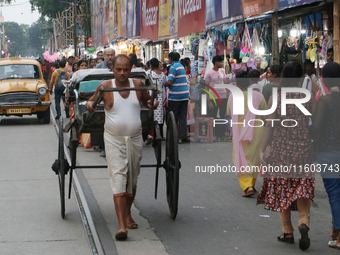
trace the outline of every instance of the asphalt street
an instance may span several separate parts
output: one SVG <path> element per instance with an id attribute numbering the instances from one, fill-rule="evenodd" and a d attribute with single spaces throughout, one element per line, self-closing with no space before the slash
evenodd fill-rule
<path id="1" fill-rule="evenodd" d="M 132 213 L 139 226 L 138 230 L 129 230 L 129 239 L 124 242 L 118 242 L 113 239 L 117 226 L 107 169 L 95 169 L 77 170 L 89 201 L 90 208 L 104 247 L 107 254 L 191 254 L 302 254 L 298 247 L 297 212 L 292 215 L 295 231 L 295 244 L 280 243 L 275 239 L 281 232 L 279 214 L 264 210 L 262 205 L 256 205 L 256 198 L 243 198 L 236 173 L 196 173 L 197 166 L 216 165 L 232 165 L 232 143 L 201 143 L 179 144 L 179 150 L 182 167 L 180 171 L 180 190 L 178 214 L 175 221 L 170 218 L 165 192 L 165 181 L 164 170 L 160 171 L 158 199 L 154 199 L 155 168 L 141 169 L 136 200 Z M 44 125 L 33 116 L 21 118 L 3 118 L 0 124 L 0 192 L 0 203 L 2 214 L 0 221 L 0 254 L 92 254 L 83 228 L 74 197 L 66 201 L 66 220 L 60 218 L 59 196 L 57 176 L 49 169 L 57 155 L 57 137 L 52 124 Z M 327 243 L 330 239 L 331 216 L 327 195 L 324 190 L 322 181 L 318 175 L 316 181 L 315 201 L 312 205 L 310 231 L 311 245 L 306 254 L 339 254 L 339 251 L 327 247 Z M 78 164 L 106 164 L 105 159 L 99 157 L 99 153 L 93 150 L 80 147 L 77 152 Z M 152 147 L 146 145 L 143 149 L 143 163 L 148 164 L 156 162 Z M 262 177 L 256 183 L 257 190 L 261 189 Z"/>
<path id="2" fill-rule="evenodd" d="M 256 205 L 256 196 L 252 198 L 243 198 L 237 177 L 234 173 L 200 173 L 196 171 L 197 166 L 222 165 L 226 166 L 233 165 L 232 158 L 232 142 L 214 143 L 201 143 L 183 144 L 179 146 L 180 158 L 182 165 L 180 172 L 180 191 L 178 216 L 174 222 L 167 213 L 167 206 L 165 196 L 164 175 L 160 179 L 159 201 L 155 201 L 153 197 L 153 185 L 145 185 L 154 179 L 154 170 L 143 170 L 140 176 L 139 183 L 140 183 L 137 197 L 137 206 L 140 210 L 142 215 L 148 219 L 155 232 L 165 245 L 169 254 L 301 254 L 298 244 L 299 233 L 297 228 L 298 212 L 292 212 L 292 219 L 295 232 L 295 244 L 289 244 L 278 242 L 276 237 L 282 234 L 279 214 L 264 209 L 263 205 Z M 307 254 L 339 254 L 339 251 L 327 247 L 327 243 L 330 239 L 331 218 L 328 200 L 321 178 L 317 174 L 316 181 L 315 199 L 311 209 L 310 238 L 312 242 Z M 147 146 L 144 150 L 144 162 L 152 159 L 152 150 Z M 263 181 L 261 176 L 256 182 L 256 189 L 260 190 Z"/>
<path id="3" fill-rule="evenodd" d="M 0 225 L 0 255 L 73 255 L 88 255 L 92 254 L 81 220 L 74 197 L 65 203 L 69 211 L 67 219 L 62 220 L 60 215 L 59 192 L 57 176 L 51 171 L 51 165 L 57 157 L 57 138 L 52 124 L 44 124 L 34 116 L 22 118 L 18 117 L 2 118 L 0 125 L 0 206 L 1 210 Z"/>

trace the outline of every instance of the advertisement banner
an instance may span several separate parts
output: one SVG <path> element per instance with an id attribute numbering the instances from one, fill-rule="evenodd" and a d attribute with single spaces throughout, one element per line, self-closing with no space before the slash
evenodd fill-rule
<path id="1" fill-rule="evenodd" d="M 104 0 L 104 22 L 102 40 L 102 45 L 105 46 L 109 45 L 110 39 L 110 26 L 109 22 L 110 14 L 110 9 L 109 0 Z"/>
<path id="2" fill-rule="evenodd" d="M 135 1 L 134 14 L 134 20 L 135 20 L 133 24 L 134 24 L 133 35 L 134 36 L 141 36 L 141 0 L 133 0 Z"/>
<path id="3" fill-rule="evenodd" d="M 121 22 L 121 32 L 120 36 L 126 37 L 126 33 L 127 25 L 126 27 L 127 17 L 127 0 L 120 0 L 120 4 L 121 16 L 120 18 Z"/>
<path id="4" fill-rule="evenodd" d="M 140 0 L 128 0 L 127 13 L 127 37 L 129 38 L 133 37 L 140 36 Z"/>
<path id="5" fill-rule="evenodd" d="M 126 37 L 131 38 L 133 35 L 133 31 L 134 13 L 134 1 L 132 0 L 127 0 L 127 10 L 126 33 Z"/>
<path id="6" fill-rule="evenodd" d="M 243 12 L 244 18 L 251 16 L 262 14 L 266 12 L 272 11 L 278 8 L 278 0 L 242 0 Z"/>
<path id="7" fill-rule="evenodd" d="M 189 0 L 178 0 L 178 37 L 182 37 L 186 36 L 191 33 L 196 33 L 201 32 L 205 30 L 205 0 L 195 0 L 197 1 Z"/>
<path id="8" fill-rule="evenodd" d="M 230 4 L 231 0 L 206 0 L 205 19 L 206 24 L 206 28 L 208 28 L 219 25 L 232 22 L 239 20 L 243 18 L 242 0 L 233 0 L 232 3 L 234 4 Z"/>
<path id="9" fill-rule="evenodd" d="M 169 19 L 170 1 L 168 0 L 160 0 L 159 5 L 159 35 L 157 36 L 161 37 L 170 35 Z"/>
<path id="10" fill-rule="evenodd" d="M 98 6 L 97 23 L 96 29 L 97 31 L 97 39 L 96 41 L 98 46 L 102 46 L 102 39 L 104 23 L 104 11 L 103 6 L 104 8 L 103 0 L 98 0 Z"/>
<path id="11" fill-rule="evenodd" d="M 115 0 L 114 13 L 114 39 L 116 39 L 121 36 L 121 0 Z"/>
<path id="12" fill-rule="evenodd" d="M 167 0 L 170 2 L 169 5 L 169 23 L 170 35 L 176 35 L 178 32 L 178 0 Z"/>
<path id="13" fill-rule="evenodd" d="M 110 43 L 114 38 L 114 19 L 113 14 L 114 16 L 114 1 L 112 0 L 110 0 L 109 5 L 109 37 Z"/>
<path id="14" fill-rule="evenodd" d="M 93 45 L 97 45 L 96 42 L 97 35 L 95 29 L 96 31 L 97 25 L 96 27 L 97 21 L 97 3 L 96 1 L 92 1 L 90 2 L 91 18 L 91 32 L 93 39 Z"/>
<path id="15" fill-rule="evenodd" d="M 142 21 L 141 32 L 142 38 L 146 38 L 149 39 L 153 41 L 157 41 L 158 39 L 158 31 L 159 25 L 158 27 L 159 13 L 159 0 L 142 0 Z"/>
<path id="16" fill-rule="evenodd" d="M 301 5 L 308 3 L 311 3 L 316 1 L 318 0 L 278 0 L 278 8 L 281 9 L 292 7 L 298 6 Z"/>

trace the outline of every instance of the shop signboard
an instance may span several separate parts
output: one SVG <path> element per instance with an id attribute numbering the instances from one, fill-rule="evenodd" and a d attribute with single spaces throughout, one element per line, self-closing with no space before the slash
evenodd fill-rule
<path id="1" fill-rule="evenodd" d="M 178 37 L 182 37 L 186 36 L 191 33 L 196 33 L 201 32 L 205 30 L 205 0 L 195 0 L 197 1 L 189 0 L 178 0 Z"/>
<path id="2" fill-rule="evenodd" d="M 110 10 L 109 0 L 104 0 L 104 9 L 103 7 L 104 13 L 104 24 L 102 34 L 102 44 L 103 46 L 107 46 L 109 44 L 110 40 L 110 26 L 109 22 Z"/>
<path id="3" fill-rule="evenodd" d="M 228 23 L 235 21 L 240 20 L 243 18 L 242 13 L 243 12 L 242 5 L 242 1 L 240 0 L 206 0 L 205 19 L 206 24 L 206 28 L 208 28 Z"/>
<path id="4" fill-rule="evenodd" d="M 157 41 L 158 39 L 158 32 L 159 24 L 158 26 L 159 14 L 159 0 L 142 0 L 142 19 L 141 34 L 142 38 L 146 38 L 151 40 L 153 41 Z"/>
<path id="5" fill-rule="evenodd" d="M 168 0 L 169 2 L 169 27 L 170 35 L 173 36 L 177 35 L 178 31 L 178 0 Z"/>
<path id="6" fill-rule="evenodd" d="M 319 0 L 278 0 L 278 8 L 281 9 L 292 7 L 293 7 L 309 3 L 311 3 Z"/>
<path id="7" fill-rule="evenodd" d="M 258 15 L 271 11 L 276 10 L 278 5 L 278 0 L 242 0 L 243 14 L 244 18 L 246 18 L 250 16 Z"/>
<path id="8" fill-rule="evenodd" d="M 159 37 L 162 37 L 170 35 L 169 19 L 170 1 L 171 0 L 160 0 L 159 3 Z"/>
<path id="9" fill-rule="evenodd" d="M 140 6 L 141 0 L 128 0 L 127 5 L 127 37 L 129 38 L 133 37 L 140 36 Z"/>
<path id="10" fill-rule="evenodd" d="M 121 18 L 120 16 L 121 24 L 121 34 L 120 36 L 126 37 L 127 27 L 127 0 L 121 0 L 120 2 Z"/>

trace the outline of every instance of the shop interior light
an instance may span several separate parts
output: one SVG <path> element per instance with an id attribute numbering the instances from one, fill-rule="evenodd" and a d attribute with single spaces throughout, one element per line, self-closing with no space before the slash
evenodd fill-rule
<path id="1" fill-rule="evenodd" d="M 290 32 L 290 36 L 295 37 L 297 36 L 297 30 L 296 29 L 292 29 Z"/>
<path id="2" fill-rule="evenodd" d="M 127 48 L 127 45 L 124 43 L 119 45 L 119 49 L 122 50 Z"/>
<path id="3" fill-rule="evenodd" d="M 265 53 L 265 49 L 262 45 L 260 48 L 259 46 L 259 55 L 264 55 Z"/>
<path id="4" fill-rule="evenodd" d="M 281 38 L 283 33 L 282 30 L 278 30 L 278 37 Z"/>
<path id="5" fill-rule="evenodd" d="M 302 35 L 303 34 L 306 34 L 306 30 L 301 30 Z"/>

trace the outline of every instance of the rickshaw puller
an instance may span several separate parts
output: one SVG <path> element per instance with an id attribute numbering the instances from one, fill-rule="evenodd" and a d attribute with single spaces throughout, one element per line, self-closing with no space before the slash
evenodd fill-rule
<path id="1" fill-rule="evenodd" d="M 113 192 L 113 196 L 119 227 L 115 237 L 118 240 L 124 240 L 128 237 L 126 228 L 134 229 L 138 227 L 131 215 L 131 207 L 136 194 L 137 180 L 140 170 L 140 162 L 142 158 L 142 149 L 143 145 L 142 134 L 142 128 L 140 116 L 140 102 L 150 109 L 156 109 L 159 101 L 155 100 L 153 105 L 151 105 L 151 98 L 147 91 L 133 91 L 107 92 L 103 93 L 104 108 L 105 110 L 104 139 L 106 151 L 106 157 L 110 178 L 110 182 Z M 129 79 L 132 66 L 129 59 L 126 55 L 119 55 L 114 59 L 113 66 L 113 70 L 115 79 L 102 82 L 97 88 L 95 93 L 86 104 L 86 109 L 91 112 L 96 111 L 92 106 L 100 87 L 109 88 L 115 87 L 120 88 L 139 87 L 143 87 L 144 83 L 137 79 Z"/>

